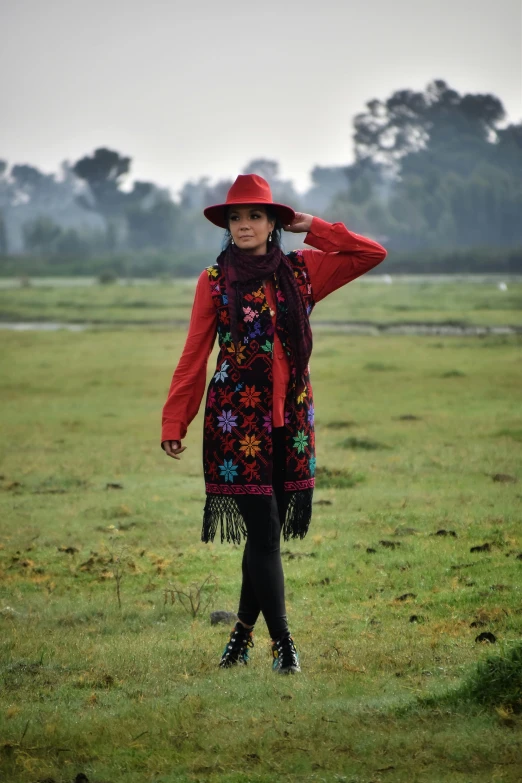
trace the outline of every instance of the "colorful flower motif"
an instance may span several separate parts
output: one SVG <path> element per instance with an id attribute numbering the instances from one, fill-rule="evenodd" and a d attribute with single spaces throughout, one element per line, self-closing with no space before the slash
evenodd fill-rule
<path id="1" fill-rule="evenodd" d="M 223 294 L 222 297 L 222 301 L 224 305 L 227 305 L 228 303 L 228 296 L 225 294 Z"/>
<path id="2" fill-rule="evenodd" d="M 252 326 L 249 331 L 248 335 L 251 340 L 254 337 L 259 336 L 261 333 L 261 324 L 259 320 L 252 325 Z"/>
<path id="3" fill-rule="evenodd" d="M 259 445 L 261 441 L 254 436 L 256 435 L 247 435 L 244 439 L 240 440 L 241 445 L 240 450 L 245 452 L 245 456 L 255 457 L 257 453 L 260 449 Z"/>
<path id="4" fill-rule="evenodd" d="M 211 267 L 209 270 L 210 276 L 215 278 L 218 277 L 219 273 L 218 268 L 214 267 Z"/>
<path id="5" fill-rule="evenodd" d="M 298 403 L 302 403 L 307 396 L 307 392 L 306 388 L 298 395 L 297 400 Z"/>
<path id="6" fill-rule="evenodd" d="M 245 361 L 246 357 L 244 354 L 245 348 L 245 346 L 239 343 L 238 343 L 236 347 L 235 354 L 235 359 L 238 365 L 242 364 L 240 363 L 244 361 Z"/>
<path id="7" fill-rule="evenodd" d="M 270 433 L 272 432 L 272 414 L 273 413 L 269 412 L 264 417 L 263 427 Z"/>
<path id="8" fill-rule="evenodd" d="M 306 447 L 308 442 L 308 435 L 305 435 L 304 429 L 303 431 L 298 432 L 297 436 L 294 436 L 294 442 L 293 446 L 297 451 L 299 453 L 304 453 Z"/>
<path id="9" fill-rule="evenodd" d="M 224 464 L 219 466 L 219 470 L 221 471 L 221 476 L 224 480 L 232 483 L 235 477 L 237 477 L 237 465 L 233 465 L 232 459 L 228 460 L 224 459 Z"/>
<path id="10" fill-rule="evenodd" d="M 311 476 L 315 476 L 316 463 L 316 459 L 315 457 L 311 457 L 309 461 L 309 468 Z"/>
<path id="11" fill-rule="evenodd" d="M 267 353 L 272 352 L 272 347 L 273 349 L 272 343 L 267 339 L 265 343 L 265 345 L 261 346 L 261 349 Z"/>
<path id="12" fill-rule="evenodd" d="M 238 391 L 242 389 L 244 385 L 243 383 L 238 383 L 235 388 L 235 391 Z"/>
<path id="13" fill-rule="evenodd" d="M 225 371 L 229 368 L 229 364 L 225 361 L 221 366 L 219 370 L 215 373 L 214 378 L 215 381 L 224 381 L 228 376 L 227 372 Z"/>
<path id="14" fill-rule="evenodd" d="M 247 308 L 243 308 L 244 316 L 244 321 L 247 322 L 251 322 L 260 315 L 258 313 L 248 306 Z"/>
<path id="15" fill-rule="evenodd" d="M 223 335 L 223 342 L 225 342 L 226 343 L 231 341 L 231 334 L 232 333 L 228 332 Z"/>
<path id="16" fill-rule="evenodd" d="M 280 303 L 285 302 L 285 298 L 281 290 L 279 289 L 277 292 L 277 301 L 280 302 Z"/>
<path id="17" fill-rule="evenodd" d="M 308 422 L 311 425 L 315 424 L 314 423 L 314 413 L 315 413 L 314 409 L 314 405 L 313 404 L 309 407 L 307 416 Z"/>
<path id="18" fill-rule="evenodd" d="M 223 432 L 232 432 L 232 427 L 236 426 L 237 416 L 232 415 L 232 411 L 228 411 L 222 410 L 222 415 L 217 417 L 218 422 L 218 426 L 222 428 Z"/>
<path id="19" fill-rule="evenodd" d="M 255 389 L 255 385 L 251 386 L 246 385 L 245 391 L 241 393 L 240 399 L 240 403 L 247 407 L 251 407 L 255 408 L 256 405 L 260 403 L 260 398 L 261 392 L 257 392 Z"/>

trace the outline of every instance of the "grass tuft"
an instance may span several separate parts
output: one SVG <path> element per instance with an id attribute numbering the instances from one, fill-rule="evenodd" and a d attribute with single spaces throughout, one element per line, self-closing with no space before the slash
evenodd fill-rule
<path id="1" fill-rule="evenodd" d="M 355 474 L 343 469 L 333 469 L 326 467 L 319 467 L 316 469 L 317 489 L 341 489 L 354 487 L 361 482 L 365 480 L 361 474 Z"/>
<path id="2" fill-rule="evenodd" d="M 353 436 L 345 439 L 339 444 L 341 448 L 348 449 L 373 450 L 378 450 L 389 449 L 390 447 L 385 444 L 370 439 L 358 438 Z"/>
<path id="3" fill-rule="evenodd" d="M 494 707 L 503 707 L 517 714 L 522 713 L 522 644 L 518 644 L 503 654 L 489 657 L 485 660 L 478 663 L 475 671 L 463 685 L 461 690 L 462 696 L 478 704 Z"/>

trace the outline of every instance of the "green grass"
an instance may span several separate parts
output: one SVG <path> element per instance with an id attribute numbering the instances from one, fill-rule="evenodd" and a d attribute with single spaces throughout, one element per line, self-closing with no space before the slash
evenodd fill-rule
<path id="1" fill-rule="evenodd" d="M 209 625 L 210 609 L 237 609 L 242 548 L 199 541 L 204 496 L 201 469 L 201 416 L 191 425 L 182 461 L 168 460 L 159 447 L 159 414 L 184 340 L 184 331 L 142 327 L 77 333 L 2 333 L 0 495 L 0 780 L 27 783 L 48 778 L 65 783 L 83 771 L 91 781 L 134 783 L 188 781 L 327 781 L 411 783 L 519 781 L 522 760 L 520 716 L 480 673 L 497 670 L 485 659 L 499 656 L 516 678 L 522 621 L 520 597 L 522 567 L 521 504 L 522 490 L 521 339 L 516 337 L 452 338 L 349 336 L 317 331 L 311 366 L 317 414 L 318 481 L 312 526 L 306 539 L 283 544 L 288 616 L 301 656 L 303 673 L 291 679 L 272 675 L 267 627 L 259 620 L 251 665 L 240 672 L 216 669 L 228 628 Z M 174 586 L 199 585 L 211 574 L 218 586 L 206 614 L 191 618 L 169 591 Z M 345 438 L 386 444 L 386 449 L 342 448 Z M 475 643 L 482 631 L 495 633 L 497 645 Z M 491 698 L 468 697 L 477 680 Z M 519 478 L 517 483 L 492 481 L 499 472 Z M 469 552 L 487 542 L 490 551 Z M 444 528 L 457 536 L 434 534 Z"/>
<path id="2" fill-rule="evenodd" d="M 352 321 L 386 324 L 407 323 L 429 323 L 522 326 L 522 282 L 509 282 L 507 291 L 500 291 L 495 281 L 480 283 L 459 281 L 442 283 L 434 281 L 395 277 L 392 285 L 361 278 L 329 295 L 327 302 L 319 302 L 313 314 L 313 320 L 341 322 Z M 50 279 L 44 284 L 32 287 L 0 288 L 0 320 L 86 321 L 96 323 L 168 323 L 189 320 L 196 282 L 190 280 L 166 281 L 135 285 L 73 285 L 61 286 Z M 378 369 L 389 370 L 391 362 L 386 359 Z"/>

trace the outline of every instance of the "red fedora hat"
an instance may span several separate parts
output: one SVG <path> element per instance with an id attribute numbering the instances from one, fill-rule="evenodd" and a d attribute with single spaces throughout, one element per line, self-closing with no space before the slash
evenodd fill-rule
<path id="1" fill-rule="evenodd" d="M 257 204 L 271 207 L 284 225 L 290 224 L 295 216 L 295 212 L 290 206 L 274 203 L 268 182 L 257 174 L 247 174 L 239 175 L 227 193 L 227 198 L 224 204 L 213 205 L 205 208 L 204 213 L 205 217 L 216 226 L 223 228 L 227 228 L 226 212 L 228 207 L 235 205 Z"/>

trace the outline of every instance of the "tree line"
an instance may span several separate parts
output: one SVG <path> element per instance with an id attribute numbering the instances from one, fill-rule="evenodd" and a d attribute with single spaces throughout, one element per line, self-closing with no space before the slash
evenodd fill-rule
<path id="1" fill-rule="evenodd" d="M 507 271 L 522 271 L 522 124 L 507 124 L 503 104 L 492 94 L 460 94 L 441 80 L 434 80 L 423 91 L 399 90 L 383 101 L 372 99 L 353 121 L 354 162 L 346 166 L 314 167 L 311 172 L 311 188 L 299 195 L 291 181 L 281 178 L 278 161 L 254 158 L 245 165 L 244 172 L 261 174 L 270 182 L 275 200 L 292 204 L 296 209 L 341 221 L 354 230 L 378 239 L 389 249 L 390 259 L 405 268 L 452 266 L 451 258 L 481 271 L 493 271 L 501 265 Z M 0 269 L 7 273 L 19 270 L 90 274 L 104 268 L 135 274 L 194 273 L 217 251 L 215 229 L 200 216 L 204 205 L 223 201 L 233 179 L 213 183 L 207 177 L 185 183 L 176 198 L 153 182 L 133 181 L 131 189 L 124 189 L 131 172 L 132 158 L 107 148 L 99 148 L 74 163 L 63 163 L 59 174 L 45 174 L 29 164 L 11 165 L 0 159 Z"/>

